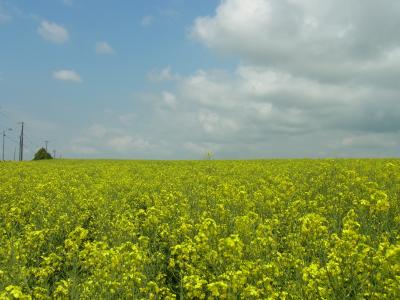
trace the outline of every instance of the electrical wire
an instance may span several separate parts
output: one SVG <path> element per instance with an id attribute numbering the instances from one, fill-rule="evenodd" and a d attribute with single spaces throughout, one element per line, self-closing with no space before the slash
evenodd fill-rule
<path id="1" fill-rule="evenodd" d="M 16 140 L 20 139 L 17 137 L 11 136 L 8 129 L 12 129 L 9 131 L 17 132 L 19 128 L 15 126 L 4 126 L 8 123 L 15 123 L 14 122 L 7 114 L 2 111 L 0 106 L 0 115 L 4 117 L 0 122 L 0 130 L 3 129 L 7 133 L 5 137 L 12 142 L 18 145 L 21 144 Z M 23 135 L 24 138 L 27 143 L 34 148 L 38 149 L 42 147 L 37 143 L 35 142 L 33 138 L 32 138 L 26 134 L 26 130 L 27 128 L 25 126 L 25 131 Z M 10 120 L 8 122 L 4 119 L 6 119 Z M 29 146 L 27 150 L 31 150 Z"/>
<path id="2" fill-rule="evenodd" d="M 18 142 L 14 139 L 7 135 L 5 135 L 5 137 L 14 143 L 18 145 L 20 143 Z"/>
<path id="3" fill-rule="evenodd" d="M 38 148 L 42 147 L 40 146 L 36 143 L 29 137 L 24 133 L 24 138 L 26 138 L 27 142 L 31 144 L 31 145 Z"/>

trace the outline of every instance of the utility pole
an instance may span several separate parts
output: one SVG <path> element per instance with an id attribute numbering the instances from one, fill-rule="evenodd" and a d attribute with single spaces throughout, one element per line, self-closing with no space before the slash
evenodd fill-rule
<path id="1" fill-rule="evenodd" d="M 43 142 L 45 142 L 45 149 L 47 153 L 48 151 L 48 145 L 49 141 L 47 140 Z"/>
<path id="2" fill-rule="evenodd" d="M 18 148 L 14 147 L 14 154 L 13 158 L 14 162 L 16 159 L 16 149 Z"/>
<path id="3" fill-rule="evenodd" d="M 53 157 L 55 160 L 56 156 L 56 150 L 53 150 Z"/>
<path id="4" fill-rule="evenodd" d="M 21 129 L 20 142 L 19 157 L 19 161 L 23 161 L 23 155 L 24 139 L 24 122 L 21 122 Z"/>

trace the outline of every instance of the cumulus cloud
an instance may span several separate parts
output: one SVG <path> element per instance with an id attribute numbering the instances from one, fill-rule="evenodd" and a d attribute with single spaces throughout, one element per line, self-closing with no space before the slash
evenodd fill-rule
<path id="1" fill-rule="evenodd" d="M 78 137 L 74 138 L 70 141 L 69 151 L 73 154 L 78 154 L 90 156 L 95 155 L 101 155 L 106 156 L 112 154 L 129 156 L 130 155 L 143 155 L 153 147 L 148 140 L 137 135 L 133 135 L 112 126 L 107 126 L 99 124 L 94 124 L 91 126 L 83 130 L 80 133 Z"/>
<path id="2" fill-rule="evenodd" d="M 133 124 L 136 118 L 136 115 L 133 113 L 126 113 L 128 114 L 123 114 L 118 116 L 117 118 L 123 125 L 128 126 Z"/>
<path id="3" fill-rule="evenodd" d="M 107 43 L 107 42 L 104 41 L 96 43 L 95 50 L 96 53 L 101 54 L 113 54 L 114 52 L 113 48 Z"/>
<path id="4" fill-rule="evenodd" d="M 74 154 L 83 155 L 95 155 L 99 153 L 97 149 L 93 147 L 90 146 L 80 145 L 82 142 L 86 142 L 81 139 L 74 139 L 73 141 L 72 139 L 71 145 L 66 149 L 68 150 Z"/>
<path id="5" fill-rule="evenodd" d="M 73 70 L 58 70 L 53 72 L 53 78 L 57 80 L 66 81 L 70 81 L 80 83 L 82 82 L 80 75 Z"/>
<path id="6" fill-rule="evenodd" d="M 160 70 L 153 70 L 149 72 L 148 71 L 147 77 L 149 81 L 154 82 L 172 81 L 173 80 L 179 79 L 179 77 L 177 74 L 173 74 L 171 68 L 172 67 L 167 67 Z"/>
<path id="7" fill-rule="evenodd" d="M 68 31 L 64 27 L 53 22 L 46 21 L 42 21 L 39 26 L 37 30 L 38 34 L 44 39 L 51 42 L 58 44 L 66 43 L 69 39 L 69 35 Z"/>
<path id="8" fill-rule="evenodd" d="M 129 135 L 124 135 L 115 137 L 109 139 L 108 144 L 114 151 L 125 153 L 131 151 L 142 151 L 148 148 L 150 145 L 148 141 L 144 139 L 140 138 L 136 138 Z"/>
<path id="9" fill-rule="evenodd" d="M 397 137 L 395 135 L 386 133 L 382 134 L 383 133 L 363 133 L 365 134 L 360 134 L 347 137 L 342 140 L 342 144 L 345 146 L 355 148 L 373 148 L 378 147 L 382 148 L 391 147 L 397 147 L 397 143 L 395 139 L 393 139 Z"/>
<path id="10" fill-rule="evenodd" d="M 196 72 L 189 76 L 180 76 L 175 82 L 175 90 L 165 91 L 159 95 L 145 95 L 147 102 L 157 108 L 153 126 L 161 129 L 157 132 L 151 131 L 152 136 L 170 136 L 172 131 L 175 139 L 170 142 L 195 155 L 202 151 L 214 151 L 220 157 L 258 157 L 273 156 L 277 157 L 332 156 L 374 156 L 393 155 L 400 144 L 392 140 L 400 140 L 400 114 L 399 91 L 351 82 L 347 84 L 314 80 L 307 77 L 296 76 L 284 70 L 272 69 L 262 66 L 242 65 L 237 67 L 234 73 L 226 71 L 204 70 Z M 174 102 L 173 110 L 166 109 L 166 100 L 169 96 Z M 368 144 L 353 137 L 363 136 L 363 141 L 368 140 Z M 167 146 L 180 153 L 172 144 Z"/>
<path id="11" fill-rule="evenodd" d="M 186 136 L 188 149 L 206 143 L 215 143 L 220 151 L 226 155 L 247 151 L 257 156 L 267 155 L 282 156 L 332 156 L 364 154 L 378 156 L 384 153 L 394 153 L 397 143 L 390 140 L 400 135 L 400 90 L 396 80 L 400 74 L 400 39 L 397 33 L 400 23 L 400 3 L 393 0 L 385 0 L 378 4 L 373 1 L 344 1 L 290 0 L 286 1 L 274 0 L 223 0 L 217 8 L 214 15 L 198 17 L 194 22 L 189 35 L 216 52 L 237 57 L 239 62 L 234 72 L 223 70 L 200 70 L 188 76 L 174 76 L 175 90 L 168 91 L 174 95 L 175 111 L 159 111 L 168 128 L 168 120 L 174 120 L 175 129 L 183 124 L 190 135 Z M 148 76 L 155 83 L 162 81 L 153 79 L 170 77 L 170 69 Z M 159 103 L 165 103 L 165 93 L 159 97 Z"/>
<path id="12" fill-rule="evenodd" d="M 95 149 L 97 157 L 107 153 L 116 153 L 122 156 L 131 156 L 167 158 L 201 158 L 209 151 L 215 152 L 217 158 L 254 157 L 316 157 L 397 156 L 400 145 L 400 89 L 397 81 L 400 75 L 400 37 L 397 33 L 400 23 L 400 2 L 393 0 L 372 1 L 318 0 L 225 0 L 220 3 L 212 16 L 203 16 L 195 19 L 189 34 L 202 44 L 221 55 L 230 55 L 237 58 L 237 65 L 230 70 L 216 69 L 197 70 L 185 75 L 173 73 L 170 67 L 149 72 L 147 76 L 155 91 L 136 95 L 134 114 L 128 109 L 114 118 L 123 129 L 98 125 L 83 131 L 79 141 L 74 143 L 75 149 Z"/>
<path id="13" fill-rule="evenodd" d="M 198 115 L 198 119 L 203 129 L 208 133 L 214 134 L 214 133 L 222 130 L 224 133 L 228 130 L 234 130 L 238 129 L 238 127 L 235 121 L 227 118 L 222 118 L 221 116 L 214 112 L 208 111 L 201 111 Z"/>
<path id="14" fill-rule="evenodd" d="M 199 158 L 206 157 L 207 153 L 213 152 L 211 153 L 217 152 L 220 148 L 221 147 L 217 144 L 213 143 L 199 143 L 187 142 L 183 144 L 183 149 L 187 151 L 192 155 L 194 155 L 198 157 Z"/>
<path id="15" fill-rule="evenodd" d="M 198 17 L 194 23 L 191 33 L 193 37 L 213 49 L 238 56 L 241 60 L 287 70 L 291 72 L 330 80 L 339 79 L 344 76 L 345 80 L 371 62 L 376 64 L 389 52 L 399 46 L 399 40 L 397 32 L 400 25 L 400 2 L 393 0 L 385 0 L 381 2 L 357 0 L 349 2 L 345 0 L 328 0 L 323 2 L 316 0 L 285 1 L 275 0 L 225 0 L 219 5 L 214 16 Z"/>
<path id="16" fill-rule="evenodd" d="M 173 108 L 175 107 L 177 103 L 176 96 L 174 94 L 167 91 L 164 91 L 162 94 L 163 99 L 165 104 L 170 107 Z"/>

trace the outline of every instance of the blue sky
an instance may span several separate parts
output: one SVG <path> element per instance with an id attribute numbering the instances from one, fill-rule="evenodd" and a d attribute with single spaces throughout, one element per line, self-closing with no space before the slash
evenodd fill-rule
<path id="1" fill-rule="evenodd" d="M 284 1 L 264 0 L 187 1 L 183 0 L 155 1 L 45 0 L 36 1 L 0 0 L 0 126 L 12 128 L 6 141 L 6 157 L 11 158 L 15 146 L 11 140 L 18 140 L 18 122 L 25 121 L 27 140 L 25 157 L 30 158 L 44 140 L 50 140 L 49 146 L 65 157 L 112 158 L 199 159 L 208 151 L 214 152 L 217 158 L 397 156 L 400 151 L 400 121 L 399 89 L 394 78 L 400 74 L 400 40 L 398 35 L 400 8 L 396 1 L 385 0 L 377 7 L 373 1 L 328 1 L 323 5 L 315 0 Z"/>

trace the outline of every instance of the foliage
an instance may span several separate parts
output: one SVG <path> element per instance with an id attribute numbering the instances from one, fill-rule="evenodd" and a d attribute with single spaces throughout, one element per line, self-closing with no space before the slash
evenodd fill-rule
<path id="1" fill-rule="evenodd" d="M 0 292 L 0 299 L 177 299 L 332 299 L 400 299 L 400 160 L 301 160 L 162 162 L 140 161 L 58 161 L 51 163 L 5 163 L 0 166 Z"/>
<path id="2" fill-rule="evenodd" d="M 52 156 L 45 150 L 47 149 L 41 148 L 35 153 L 33 161 L 34 160 L 43 160 L 52 159 Z"/>

